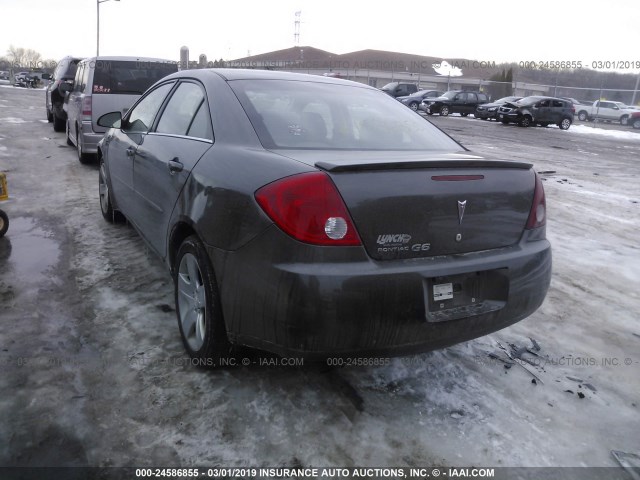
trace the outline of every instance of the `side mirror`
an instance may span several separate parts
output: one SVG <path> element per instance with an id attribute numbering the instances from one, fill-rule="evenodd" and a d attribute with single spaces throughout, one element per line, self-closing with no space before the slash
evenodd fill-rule
<path id="1" fill-rule="evenodd" d="M 122 117 L 121 112 L 117 111 L 115 112 L 111 112 L 103 115 L 99 118 L 97 122 L 100 126 L 108 128 L 120 128 L 122 121 Z"/>

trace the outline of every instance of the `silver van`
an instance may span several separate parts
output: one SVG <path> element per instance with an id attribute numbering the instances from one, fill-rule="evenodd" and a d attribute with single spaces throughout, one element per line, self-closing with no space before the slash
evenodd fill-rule
<path id="1" fill-rule="evenodd" d="M 165 76 L 178 71 L 178 65 L 175 61 L 153 58 L 143 58 L 119 56 L 99 56 L 85 59 L 78 63 L 73 87 L 65 97 L 64 108 L 67 114 L 66 128 L 67 144 L 77 147 L 79 162 L 86 163 L 97 151 L 97 144 L 107 130 L 96 123 L 103 114 L 119 110 L 124 114 L 130 108 L 146 89 Z"/>

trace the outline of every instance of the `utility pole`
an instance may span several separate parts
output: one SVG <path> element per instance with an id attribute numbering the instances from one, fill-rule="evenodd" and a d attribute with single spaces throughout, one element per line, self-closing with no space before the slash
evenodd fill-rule
<path id="1" fill-rule="evenodd" d="M 300 25 L 301 11 L 297 11 L 296 13 L 295 11 L 294 32 L 294 44 L 295 46 L 299 46 L 300 42 Z"/>

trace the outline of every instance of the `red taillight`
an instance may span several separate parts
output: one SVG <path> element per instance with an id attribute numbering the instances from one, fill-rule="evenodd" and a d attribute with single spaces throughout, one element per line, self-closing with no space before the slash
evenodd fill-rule
<path id="1" fill-rule="evenodd" d="M 302 242 L 318 245 L 356 246 L 362 244 L 345 205 L 337 189 L 326 173 L 318 172 L 312 172 L 287 177 L 269 184 L 259 189 L 255 194 L 255 198 L 265 212 L 285 233 Z"/>
<path id="2" fill-rule="evenodd" d="M 91 120 L 92 110 L 92 100 L 90 96 L 86 96 L 83 98 L 82 105 L 82 115 L 84 120 Z"/>
<path id="3" fill-rule="evenodd" d="M 546 223 L 546 202 L 544 190 L 541 179 L 537 173 L 535 173 L 535 190 L 530 214 L 525 229 L 532 229 L 544 226 Z"/>

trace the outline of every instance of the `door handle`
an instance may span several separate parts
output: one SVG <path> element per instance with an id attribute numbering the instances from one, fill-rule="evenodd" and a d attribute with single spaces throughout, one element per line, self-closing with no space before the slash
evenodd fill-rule
<path id="1" fill-rule="evenodd" d="M 126 153 L 127 157 L 133 158 L 135 155 L 135 150 L 132 148 L 130 147 L 126 149 Z"/>
<path id="2" fill-rule="evenodd" d="M 184 165 L 180 162 L 178 158 L 177 157 L 168 162 L 168 168 L 170 173 L 172 174 L 180 172 L 184 169 Z"/>

